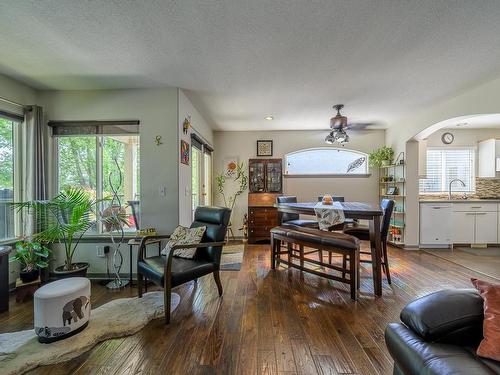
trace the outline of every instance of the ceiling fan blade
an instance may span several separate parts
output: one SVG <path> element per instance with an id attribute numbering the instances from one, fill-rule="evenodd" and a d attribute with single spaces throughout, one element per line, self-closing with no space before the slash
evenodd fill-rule
<path id="1" fill-rule="evenodd" d="M 368 122 L 369 123 L 349 123 L 347 127 L 348 130 L 355 130 L 353 131 L 360 130 L 369 130 L 369 127 L 373 125 L 376 125 L 376 123 L 372 123 Z"/>

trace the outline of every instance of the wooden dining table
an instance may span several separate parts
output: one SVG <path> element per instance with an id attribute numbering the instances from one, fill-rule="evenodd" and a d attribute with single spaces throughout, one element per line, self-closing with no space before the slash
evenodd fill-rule
<path id="1" fill-rule="evenodd" d="M 369 220 L 370 241 L 373 275 L 374 293 L 377 297 L 382 295 L 382 272 L 381 255 L 382 251 L 381 234 L 381 220 L 383 211 L 379 204 L 366 203 L 362 202 L 334 202 L 332 208 L 343 210 L 345 218 Z M 289 213 L 315 216 L 315 207 L 318 202 L 305 202 L 301 203 L 277 203 L 274 205 L 280 213 Z"/>

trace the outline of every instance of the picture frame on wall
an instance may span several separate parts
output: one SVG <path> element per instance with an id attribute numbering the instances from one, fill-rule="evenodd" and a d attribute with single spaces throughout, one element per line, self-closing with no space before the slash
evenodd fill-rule
<path id="1" fill-rule="evenodd" d="M 190 145 L 186 141 L 182 140 L 180 142 L 180 159 L 181 163 L 186 164 L 184 165 L 189 165 L 189 161 Z"/>
<path id="2" fill-rule="evenodd" d="M 257 156 L 269 157 L 273 156 L 273 141 L 271 140 L 257 140 Z"/>
<path id="3" fill-rule="evenodd" d="M 239 158 L 236 156 L 232 157 L 227 157 L 223 159 L 222 171 L 223 170 L 224 171 L 224 175 L 229 178 L 231 178 L 235 176 L 237 172 L 237 168 L 239 164 Z"/>

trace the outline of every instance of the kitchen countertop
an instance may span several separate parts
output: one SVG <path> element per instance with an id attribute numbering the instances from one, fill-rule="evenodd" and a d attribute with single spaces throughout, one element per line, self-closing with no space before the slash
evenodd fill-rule
<path id="1" fill-rule="evenodd" d="M 453 199 L 441 198 L 429 199 L 425 198 L 427 199 L 420 199 L 419 202 L 422 203 L 472 203 L 483 202 L 488 203 L 486 202 L 500 203 L 500 198 L 496 199 L 482 199 L 478 198 L 464 199 Z"/>

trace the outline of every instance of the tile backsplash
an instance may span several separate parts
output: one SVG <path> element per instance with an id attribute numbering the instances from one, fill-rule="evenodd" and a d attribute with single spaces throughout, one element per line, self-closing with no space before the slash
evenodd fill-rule
<path id="1" fill-rule="evenodd" d="M 476 177 L 476 194 L 478 198 L 500 198 L 500 178 L 482 178 Z"/>

